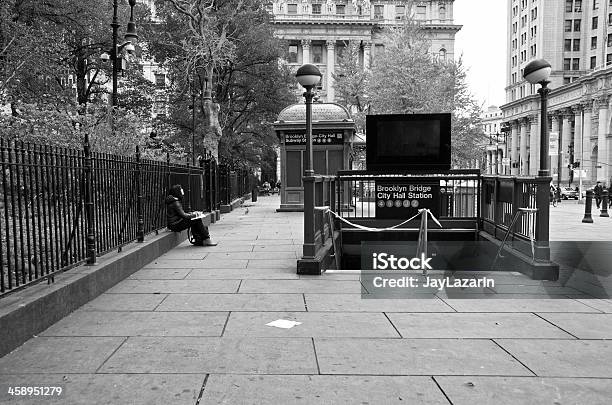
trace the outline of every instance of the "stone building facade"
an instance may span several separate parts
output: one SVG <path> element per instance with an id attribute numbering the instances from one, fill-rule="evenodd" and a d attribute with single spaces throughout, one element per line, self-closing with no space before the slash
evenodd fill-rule
<path id="1" fill-rule="evenodd" d="M 611 153 L 612 87 L 612 0 L 508 0 L 508 25 L 507 40 L 508 46 L 506 104 L 501 107 L 504 117 L 504 123 L 509 129 L 508 145 L 511 162 L 511 175 L 536 175 L 539 168 L 540 130 L 540 97 L 537 91 L 540 85 L 531 85 L 522 78 L 522 70 L 532 59 L 545 58 L 552 66 L 549 101 L 548 105 L 549 131 L 554 134 L 559 133 L 559 155 L 551 156 L 550 165 L 553 180 L 558 181 L 563 185 L 577 184 L 579 174 L 587 186 L 598 180 L 610 184 L 612 157 Z M 573 169 L 578 164 L 581 172 Z"/>
<path id="2" fill-rule="evenodd" d="M 384 41 L 381 32 L 384 28 L 396 26 L 405 19 L 411 17 L 421 22 L 431 40 L 431 52 L 441 58 L 448 59 L 454 58 L 454 43 L 455 35 L 462 27 L 453 23 L 453 0 L 428 0 L 424 1 L 392 0 L 281 0 L 268 4 L 268 9 L 274 16 L 275 35 L 285 40 L 288 54 L 288 63 L 296 68 L 305 63 L 314 63 L 324 75 L 318 89 L 322 100 L 333 102 L 335 98 L 332 74 L 343 49 L 349 41 L 356 41 L 360 46 L 360 59 L 365 69 L 369 68 L 377 53 L 384 49 Z"/>
<path id="3" fill-rule="evenodd" d="M 481 117 L 481 125 L 488 142 L 485 147 L 485 151 L 484 173 L 489 174 L 505 174 L 507 169 L 503 166 L 503 159 L 506 155 L 505 135 L 502 131 L 503 113 L 499 107 L 495 106 L 489 106 L 487 110 Z"/>

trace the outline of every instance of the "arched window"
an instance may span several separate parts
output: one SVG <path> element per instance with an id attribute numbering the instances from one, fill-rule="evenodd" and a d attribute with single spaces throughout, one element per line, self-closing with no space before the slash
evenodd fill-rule
<path id="1" fill-rule="evenodd" d="M 445 20 L 446 18 L 446 8 L 443 6 L 442 5 L 439 9 L 439 19 L 441 20 Z"/>
<path id="2" fill-rule="evenodd" d="M 446 60 L 446 54 L 447 52 L 445 48 L 441 48 L 439 51 L 439 59 L 443 61 Z"/>

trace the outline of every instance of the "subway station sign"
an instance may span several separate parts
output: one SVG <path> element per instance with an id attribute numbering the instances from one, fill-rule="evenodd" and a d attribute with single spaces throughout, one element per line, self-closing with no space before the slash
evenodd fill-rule
<path id="1" fill-rule="evenodd" d="M 376 219 L 407 219 L 417 214 L 419 209 L 427 208 L 437 217 L 439 216 L 440 206 L 440 187 L 439 182 L 412 182 L 404 180 L 393 181 L 385 180 L 375 182 Z"/>
<path id="2" fill-rule="evenodd" d="M 342 132 L 326 131 L 314 131 L 312 141 L 314 145 L 343 145 L 343 136 Z M 305 132 L 288 132 L 284 134 L 285 145 L 306 145 L 306 137 Z"/>

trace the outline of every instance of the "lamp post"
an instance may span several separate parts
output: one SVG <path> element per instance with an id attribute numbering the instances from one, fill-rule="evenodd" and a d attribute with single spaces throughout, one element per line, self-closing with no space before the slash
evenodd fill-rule
<path id="1" fill-rule="evenodd" d="M 543 59 L 538 59 L 532 61 L 526 65 L 523 71 L 523 76 L 529 83 L 534 84 L 538 83 L 542 87 L 537 91 L 541 96 L 541 123 L 540 127 L 541 131 L 540 146 L 540 168 L 538 174 L 539 177 L 548 177 L 550 173 L 548 162 L 549 144 L 548 129 L 547 106 L 547 99 L 550 89 L 547 87 L 550 82 L 548 81 L 551 71 L 551 65 Z"/>
<path id="2" fill-rule="evenodd" d="M 304 174 L 306 176 L 314 174 L 313 165 L 312 140 L 312 103 L 314 96 L 313 88 L 319 83 L 322 76 L 322 74 L 316 66 L 311 64 L 304 64 L 297 70 L 296 77 L 298 81 L 306 90 L 303 95 L 305 99 L 306 111 L 306 162 Z"/>
<path id="3" fill-rule="evenodd" d="M 117 102 L 118 72 L 120 70 L 118 64 L 120 59 L 119 52 L 124 48 L 129 51 L 133 51 L 138 38 L 136 31 L 136 26 L 133 17 L 133 9 L 136 4 L 136 0 L 129 0 L 130 10 L 130 20 L 127 26 L 127 31 L 124 38 L 127 41 L 119 47 L 118 42 L 118 31 L 120 26 L 118 20 L 118 0 L 113 0 L 113 19 L 111 25 L 113 29 L 111 57 L 113 63 L 112 70 L 112 107 L 116 106 Z"/>
<path id="4" fill-rule="evenodd" d="M 303 181 L 304 185 L 304 235 L 303 258 L 314 258 L 316 254 L 314 216 L 315 192 L 315 188 L 313 164 L 312 137 L 312 103 L 314 96 L 313 89 L 321 79 L 322 75 L 318 68 L 312 64 L 304 64 L 298 70 L 296 74 L 297 81 L 306 89 L 303 95 L 305 99 L 306 115 L 306 158 Z"/>

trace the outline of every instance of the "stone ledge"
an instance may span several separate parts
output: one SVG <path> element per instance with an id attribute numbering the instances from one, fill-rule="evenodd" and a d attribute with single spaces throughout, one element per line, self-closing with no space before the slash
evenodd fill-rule
<path id="1" fill-rule="evenodd" d="M 133 243 L 126 245 L 120 253 L 112 252 L 98 258 L 96 264 L 92 266 L 82 265 L 55 275 L 55 282 L 51 284 L 39 283 L 0 299 L 0 358 L 83 305 L 90 301 L 182 242 L 187 239 L 187 231 L 177 233 L 164 230 L 157 235 L 153 234 L 147 235 L 144 243 Z M 210 223 L 210 219 L 206 218 L 204 223 Z"/>

